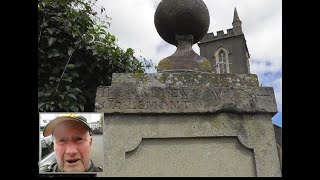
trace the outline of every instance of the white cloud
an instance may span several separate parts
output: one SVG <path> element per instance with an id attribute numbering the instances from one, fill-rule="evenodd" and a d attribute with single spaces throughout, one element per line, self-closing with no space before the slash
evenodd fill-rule
<path id="1" fill-rule="evenodd" d="M 278 109 L 279 112 L 282 112 L 282 78 L 280 78 L 275 81 L 275 86 L 272 87 L 275 87 L 276 101 L 277 101 Z"/>
<path id="2" fill-rule="evenodd" d="M 115 35 L 118 39 L 118 44 L 123 48 L 133 48 L 138 56 L 141 55 L 149 59 L 156 60 L 160 60 L 166 56 L 172 54 L 176 48 L 171 47 L 161 52 L 157 52 L 157 48 L 163 41 L 158 34 L 154 25 L 155 1 L 145 0 L 101 0 L 97 3 L 103 6 L 106 10 L 107 14 L 112 18 L 111 22 L 110 33 Z"/>
<path id="3" fill-rule="evenodd" d="M 277 72 L 282 69 L 282 0 L 224 0 L 223 2 L 216 0 L 204 0 L 208 8 L 211 19 L 211 23 L 209 28 L 209 32 L 213 32 L 216 34 L 217 31 L 222 30 L 226 31 L 227 29 L 232 28 L 232 25 L 234 9 L 236 7 L 240 18 L 245 36 L 247 41 L 247 45 L 251 56 L 251 61 L 260 62 L 263 64 L 251 63 L 251 73 L 260 74 L 268 71 Z M 271 67 L 265 68 L 267 63 L 271 63 Z"/>
<path id="4" fill-rule="evenodd" d="M 240 18 L 242 22 L 243 31 L 246 38 L 248 47 L 251 57 L 251 73 L 258 74 L 260 80 L 265 80 L 263 74 L 267 73 L 276 74 L 282 71 L 282 0 L 276 0 L 204 0 L 209 10 L 211 21 L 209 31 L 215 33 L 220 30 L 226 30 L 232 28 L 234 8 L 236 7 Z M 162 59 L 172 54 L 177 49 L 165 42 L 158 34 L 154 25 L 154 14 L 157 6 L 161 0 L 99 0 L 97 4 L 105 7 L 107 14 L 112 18 L 111 22 L 110 33 L 115 35 L 118 39 L 118 44 L 123 48 L 134 48 L 137 56 L 141 55 L 148 59 L 152 59 L 156 65 Z M 275 88 L 277 103 L 282 105 L 282 76 L 278 77 L 270 77 L 266 84 Z M 199 53 L 199 47 L 196 45 L 192 46 L 196 52 Z M 283 108 L 279 107 L 280 111 Z"/>

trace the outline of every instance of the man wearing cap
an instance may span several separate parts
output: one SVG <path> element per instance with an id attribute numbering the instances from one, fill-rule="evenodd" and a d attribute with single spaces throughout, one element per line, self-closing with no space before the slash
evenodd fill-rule
<path id="1" fill-rule="evenodd" d="M 53 138 L 54 148 L 56 159 L 56 163 L 51 164 L 40 167 L 40 172 L 101 172 L 103 168 L 94 166 L 94 165 L 90 157 L 92 146 L 92 132 L 90 127 L 87 123 L 85 118 L 81 116 L 69 115 L 64 115 L 54 119 L 47 124 L 43 132 L 43 136 L 46 137 L 52 135 Z"/>

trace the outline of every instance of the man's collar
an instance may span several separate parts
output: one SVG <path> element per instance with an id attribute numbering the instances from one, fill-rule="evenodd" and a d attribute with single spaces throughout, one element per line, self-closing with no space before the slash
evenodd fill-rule
<path id="1" fill-rule="evenodd" d="M 93 164 L 91 158 L 88 164 L 87 168 L 85 172 L 88 172 Z M 65 172 L 59 168 L 57 164 L 55 164 L 55 169 L 56 167 L 55 172 Z"/>
<path id="2" fill-rule="evenodd" d="M 88 171 L 91 167 L 93 163 L 92 164 L 91 158 L 89 162 L 89 163 L 85 172 L 89 172 Z"/>

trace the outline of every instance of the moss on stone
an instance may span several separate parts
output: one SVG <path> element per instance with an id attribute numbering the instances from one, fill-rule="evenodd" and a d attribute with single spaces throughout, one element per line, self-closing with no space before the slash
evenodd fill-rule
<path id="1" fill-rule="evenodd" d="M 168 70 L 172 70 L 173 69 L 173 65 L 172 64 L 169 60 L 165 59 L 164 59 L 160 61 L 158 67 L 159 70 L 161 71 Z"/>
<path id="2" fill-rule="evenodd" d="M 133 77 L 138 79 L 142 81 L 143 82 L 147 82 L 149 79 L 147 75 L 143 73 L 133 73 L 132 76 Z"/>
<path id="3" fill-rule="evenodd" d="M 210 62 L 206 59 L 202 59 L 204 60 L 200 61 L 199 65 L 200 71 L 205 72 L 211 72 L 212 69 L 211 66 Z"/>
<path id="4" fill-rule="evenodd" d="M 159 82 L 164 83 L 167 79 L 167 75 L 165 74 L 160 74 L 162 75 L 158 78 L 157 79 Z"/>
<path id="5" fill-rule="evenodd" d="M 119 83 L 129 85 L 133 85 L 141 83 L 146 83 L 166 84 L 169 82 L 170 85 L 174 84 L 193 85 L 205 85 L 209 84 L 211 86 L 216 86 L 233 87 L 231 86 L 238 87 L 246 86 L 255 87 L 259 87 L 258 81 L 258 77 L 255 75 L 250 74 L 250 75 L 226 74 L 217 74 L 206 72 L 182 72 L 184 73 L 178 72 L 162 72 L 164 73 L 148 74 L 141 73 L 123 74 L 114 77 L 113 83 Z"/>

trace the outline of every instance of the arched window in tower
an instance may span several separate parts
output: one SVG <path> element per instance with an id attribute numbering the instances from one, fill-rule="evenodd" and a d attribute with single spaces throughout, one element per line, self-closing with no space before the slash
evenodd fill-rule
<path id="1" fill-rule="evenodd" d="M 216 51 L 215 56 L 216 61 L 215 64 L 215 69 L 216 73 L 221 74 L 223 74 L 230 73 L 229 62 L 228 56 L 229 52 L 228 50 L 222 47 L 221 47 Z"/>
<path id="2" fill-rule="evenodd" d="M 227 68 L 226 59 L 226 55 L 224 51 L 220 51 L 219 56 L 219 60 L 220 74 L 224 74 L 227 73 Z"/>

